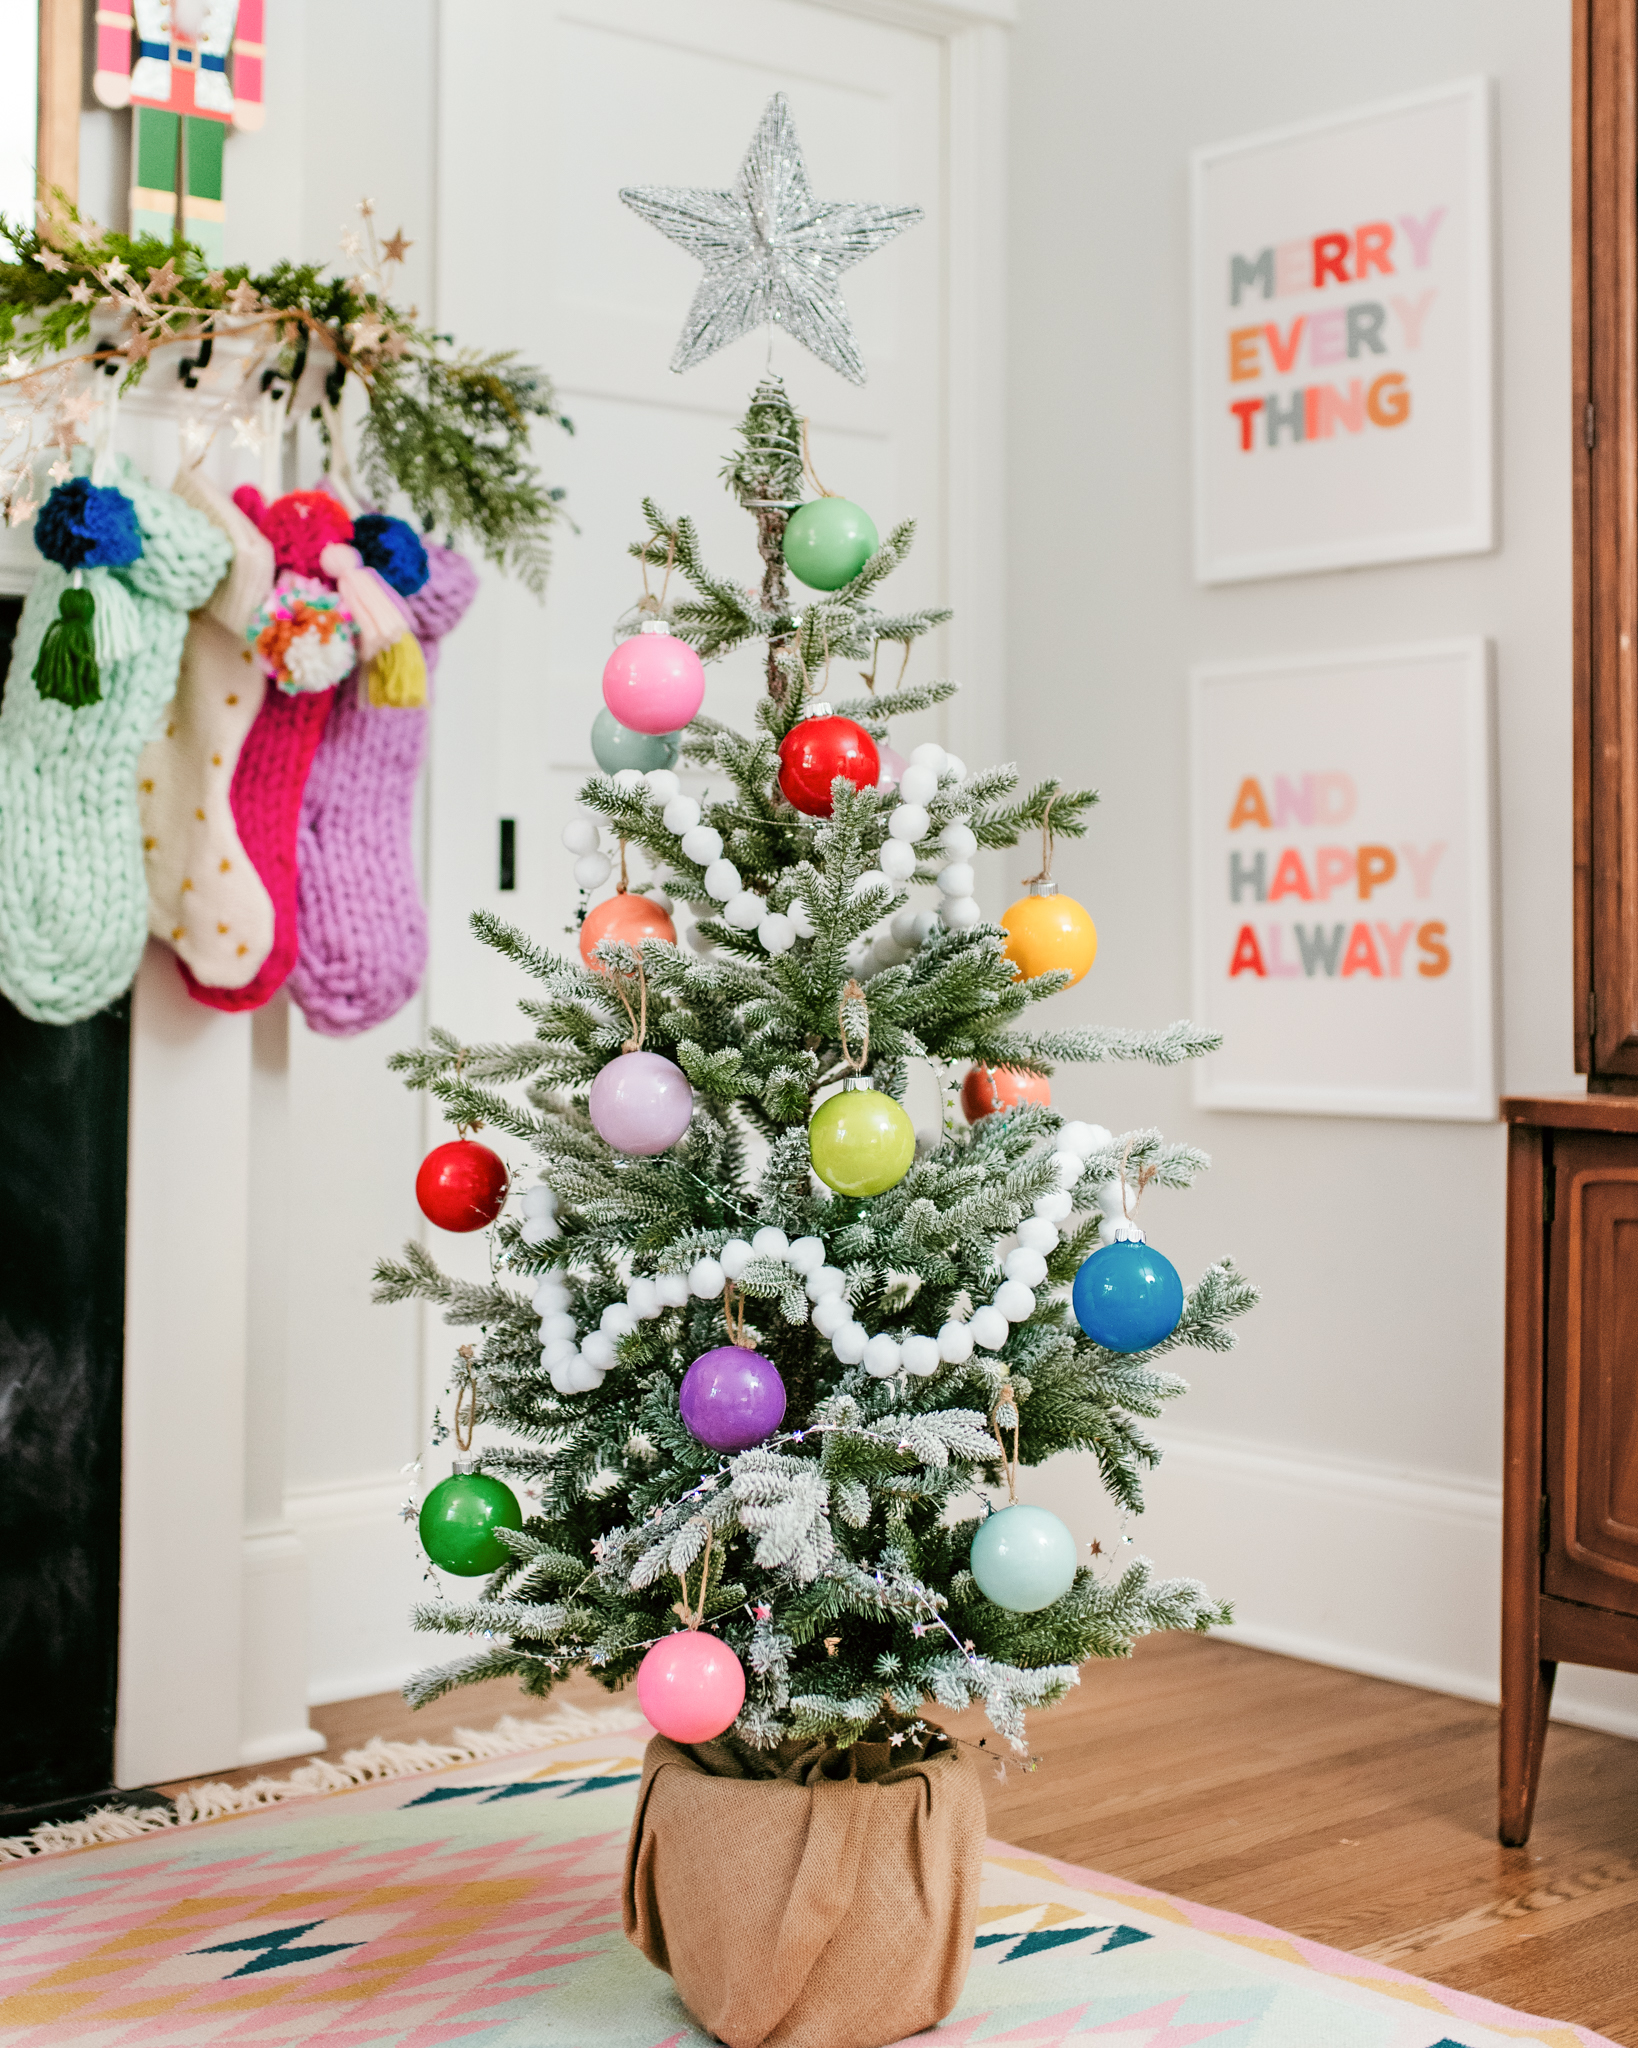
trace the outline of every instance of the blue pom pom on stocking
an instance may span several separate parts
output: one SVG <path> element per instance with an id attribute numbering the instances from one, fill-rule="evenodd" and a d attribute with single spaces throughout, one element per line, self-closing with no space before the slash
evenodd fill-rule
<path id="1" fill-rule="evenodd" d="M 58 616 L 47 629 L 31 674 L 41 696 L 79 710 L 100 701 L 101 683 L 95 635 L 96 606 L 93 592 L 82 585 L 83 570 L 125 568 L 142 556 L 143 542 L 132 501 L 118 489 L 98 486 L 80 476 L 54 488 L 36 521 L 35 542 L 44 557 L 72 574 L 73 582 L 59 594 Z"/>

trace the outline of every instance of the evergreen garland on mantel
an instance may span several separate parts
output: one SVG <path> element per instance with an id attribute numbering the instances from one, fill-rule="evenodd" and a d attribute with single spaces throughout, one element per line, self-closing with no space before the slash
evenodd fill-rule
<path id="1" fill-rule="evenodd" d="M 143 379 L 156 348 L 181 343 L 200 346 L 222 336 L 252 336 L 266 343 L 255 368 L 291 401 L 311 359 L 330 362 L 324 397 L 335 408 L 348 375 L 357 378 L 369 401 L 357 449 L 363 482 L 383 503 L 400 492 L 425 530 L 453 542 L 466 537 L 538 595 L 545 588 L 551 531 L 564 493 L 541 480 L 531 450 L 532 425 L 543 418 L 572 433 L 544 375 L 506 351 L 463 350 L 387 297 L 389 270 L 408 250 L 401 231 L 383 244 L 375 234 L 371 202 L 361 203 L 362 227 L 343 238 L 354 268 L 344 274 L 284 260 L 260 274 L 239 263 L 214 268 L 195 244 L 119 234 L 88 221 L 58 192 L 33 227 L 0 218 L 0 239 L 12 252 L 0 265 L 0 412 L 17 399 L 60 410 L 75 371 L 85 367 L 120 370 L 125 388 Z M 0 437 L 0 495 L 15 522 L 30 513 L 34 445 L 9 446 Z M 248 409 L 260 393 L 254 383 L 242 395 Z M 314 408 L 328 442 L 329 420 Z"/>
<path id="2" fill-rule="evenodd" d="M 1075 1164 L 1051 1148 L 1061 1117 L 1034 1105 L 951 1129 L 885 1195 L 847 1200 L 816 1184 L 806 1130 L 817 1093 L 842 1078 L 867 1026 L 872 1085 L 902 1098 L 911 1061 L 980 1062 L 1045 1075 L 1057 1061 L 1184 1061 L 1217 1042 L 1185 1022 L 1158 1031 L 1030 1029 L 1026 1017 L 1071 977 L 1018 978 L 995 925 L 935 931 L 902 965 L 862 967 L 857 942 L 905 897 L 873 869 L 897 794 L 842 783 L 829 820 L 799 814 L 776 793 L 777 750 L 828 658 L 871 661 L 881 640 L 908 643 L 948 615 L 876 610 L 876 589 L 911 547 L 907 523 L 841 591 L 790 598 L 779 550 L 786 512 L 801 494 L 800 423 L 778 381 L 757 390 L 725 479 L 755 521 L 765 577 L 755 595 L 704 566 L 692 524 L 645 505 L 649 533 L 632 552 L 680 568 L 695 593 L 672 608 L 672 629 L 708 658 L 756 637 L 768 642 L 768 686 L 749 736 L 701 715 L 687 729 L 686 757 L 730 785 L 703 809 L 748 888 L 781 913 L 800 899 L 811 934 L 776 956 L 721 915 L 651 789 L 594 775 L 579 799 L 651 860 L 674 897 L 691 903 L 710 952 L 644 941 L 648 1044 L 684 1068 L 696 1096 L 691 1128 L 667 1153 L 623 1159 L 595 1132 L 585 1106 L 592 1083 L 632 1028 L 611 981 L 480 912 L 477 935 L 536 980 L 530 1041 L 462 1047 L 446 1034 L 390 1063 L 464 1125 L 486 1124 L 529 1145 L 556 1203 L 551 1238 L 502 1220 L 492 1285 L 449 1279 L 417 1244 L 376 1269 L 377 1299 L 437 1302 L 449 1323 L 482 1331 L 474 1362 L 484 1419 L 516 1440 L 482 1460 L 539 1493 L 523 1530 L 499 1532 L 511 1557 L 474 1602 L 424 1602 L 418 1626 L 480 1641 L 407 1688 L 418 1703 L 465 1683 L 511 1673 L 538 1696 L 575 1667 L 619 1687 L 689 1606 L 739 1654 L 750 1688 L 734 1734 L 760 1747 L 794 1738 L 893 1739 L 931 1700 L 952 1709 L 982 1700 L 996 1729 L 1022 1748 L 1025 1710 L 1061 1698 L 1085 1658 L 1125 1655 L 1141 1632 L 1221 1624 L 1230 1612 L 1193 1580 L 1159 1580 L 1144 1559 L 1094 1559 L 1047 1609 L 1011 1613 L 983 1598 L 968 1567 L 978 1489 L 1002 1483 L 1000 1432 L 1013 1430 L 1025 1472 L 1062 1450 L 1088 1451 L 1117 1510 L 1136 1513 L 1157 1449 L 1141 1425 L 1186 1387 L 1162 1357 L 1183 1346 L 1221 1353 L 1257 1293 L 1226 1259 L 1198 1279 L 1175 1333 L 1152 1352 L 1121 1356 L 1088 1341 L 1062 1293 L 1099 1238 L 1098 1193 L 1117 1174 L 1184 1188 L 1208 1161 L 1152 1129 L 1131 1132 Z M 722 1297 L 680 1299 L 675 1277 L 764 1226 L 822 1242 L 859 1322 L 874 1332 L 929 1335 L 997 1290 L 1006 1242 L 1040 1198 L 1066 1186 L 1074 1201 L 1030 1313 L 997 1349 L 886 1380 L 840 1360 L 814 1325 L 803 1279 L 782 1256 L 754 1255 L 737 1282 L 749 1318 L 742 1339 L 776 1364 L 789 1404 L 777 1436 L 735 1456 L 707 1449 L 680 1421 L 677 1389 L 693 1359 L 733 1338 Z M 933 880 L 940 829 L 958 815 L 986 848 L 1011 846 L 1047 812 L 1058 836 L 1079 836 L 1095 794 L 1043 783 L 1021 795 L 1005 765 L 947 781 L 932 800 L 917 880 Z M 613 1367 L 593 1392 L 554 1391 L 529 1288 L 566 1286 L 577 1328 L 592 1332 L 637 1279 L 671 1276 L 672 1305 L 618 1318 Z M 942 681 L 834 704 L 873 731 L 952 695 Z M 601 957 L 634 979 L 638 955 L 605 941 Z"/>

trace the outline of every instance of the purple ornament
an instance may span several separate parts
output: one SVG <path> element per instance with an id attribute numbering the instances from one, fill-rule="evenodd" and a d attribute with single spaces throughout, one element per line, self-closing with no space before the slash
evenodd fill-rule
<path id="1" fill-rule="evenodd" d="M 591 1087 L 588 1110 L 595 1129 L 615 1150 L 630 1156 L 651 1156 L 667 1150 L 685 1134 L 691 1120 L 693 1101 L 690 1085 L 680 1067 L 657 1053 L 641 1050 L 621 1054 L 602 1069 Z"/>
<path id="2" fill-rule="evenodd" d="M 735 1453 L 761 1443 L 779 1427 L 786 1410 L 786 1391 L 776 1368 L 766 1357 L 742 1346 L 727 1345 L 709 1351 L 693 1361 L 682 1383 L 679 1399 L 682 1420 L 693 1435 L 711 1449 Z"/>

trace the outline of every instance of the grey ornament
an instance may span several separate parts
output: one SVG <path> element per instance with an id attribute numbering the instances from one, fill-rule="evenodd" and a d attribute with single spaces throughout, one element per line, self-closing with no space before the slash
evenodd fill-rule
<path id="1" fill-rule="evenodd" d="M 647 186 L 621 189 L 620 196 L 636 213 L 702 262 L 704 271 L 670 367 L 679 374 L 704 360 L 719 348 L 765 324 L 779 327 L 856 385 L 865 382 L 865 371 L 838 283 L 841 273 L 923 218 L 921 209 L 854 202 L 817 203 L 812 196 L 799 143 L 784 94 L 777 92 L 767 104 L 731 191 Z"/>

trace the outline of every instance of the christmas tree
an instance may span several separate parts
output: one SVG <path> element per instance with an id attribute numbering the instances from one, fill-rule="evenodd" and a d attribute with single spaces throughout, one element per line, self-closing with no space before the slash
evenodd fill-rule
<path id="1" fill-rule="evenodd" d="M 680 571 L 693 593 L 624 647 L 714 659 L 747 642 L 766 642 L 766 685 L 751 734 L 693 715 L 682 753 L 712 781 L 698 803 L 667 769 L 590 777 L 567 843 L 589 851 L 600 827 L 640 853 L 697 920 L 687 947 L 672 943 L 664 903 L 631 888 L 606 936 L 566 959 L 483 912 L 473 928 L 535 981 L 526 1042 L 462 1047 L 445 1034 L 392 1063 L 460 1126 L 505 1132 L 538 1158 L 539 1182 L 495 1229 L 492 1285 L 449 1279 L 419 1246 L 377 1269 L 378 1299 L 423 1298 L 482 1334 L 458 1368 L 484 1418 L 509 1434 L 450 1510 L 470 1534 L 460 1568 L 496 1565 L 476 1600 L 425 1602 L 418 1625 L 480 1642 L 411 1682 L 413 1701 L 507 1673 L 539 1696 L 576 1668 L 624 1686 L 653 1652 L 686 1690 L 677 1646 L 696 1642 L 743 1743 L 900 1738 L 928 1706 L 984 1704 L 995 1729 L 1022 1748 L 1025 1711 L 1062 1697 L 1086 1658 L 1121 1656 L 1147 1630 L 1211 1628 L 1229 1613 L 1194 1580 L 1160 1580 L 1141 1558 L 1077 1559 L 1063 1526 L 1039 1509 L 992 1510 L 990 1496 L 1059 1451 L 1089 1452 L 1116 1508 L 1134 1514 L 1158 1452 L 1142 1426 L 1186 1385 L 1163 1361 L 1182 1346 L 1222 1352 L 1256 1293 L 1225 1259 L 1166 1307 L 1167 1261 L 1149 1255 L 1130 1211 L 1145 1186 L 1186 1187 L 1208 1161 L 1147 1128 L 1115 1137 L 1027 1099 L 916 1145 L 901 1104 L 912 1063 L 975 1066 L 1021 1098 L 1059 1062 L 1184 1061 L 1215 1042 L 1182 1022 L 1160 1031 L 1035 1029 L 1029 1015 L 1085 971 L 1084 912 L 1043 891 L 991 924 L 973 899 L 972 854 L 1033 834 L 1079 837 L 1096 796 L 918 749 L 894 781 L 880 771 L 890 723 L 945 701 L 954 684 L 875 688 L 881 644 L 908 646 L 948 614 L 877 609 L 879 590 L 912 546 L 908 522 L 878 545 L 858 509 L 829 496 L 804 504 L 802 420 L 772 377 L 756 391 L 724 478 L 753 521 L 763 574 L 754 594 L 704 564 L 692 523 L 646 503 L 642 566 Z M 816 708 L 812 692 L 833 661 L 868 664 L 864 694 Z M 495 1473 L 523 1482 L 537 1499 L 525 1520 Z M 911 908 L 913 887 L 937 882 L 941 912 Z M 817 587 L 792 594 L 787 558 Z"/>

